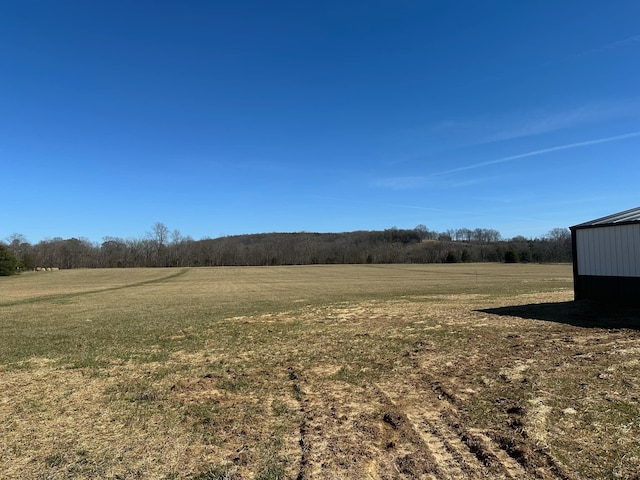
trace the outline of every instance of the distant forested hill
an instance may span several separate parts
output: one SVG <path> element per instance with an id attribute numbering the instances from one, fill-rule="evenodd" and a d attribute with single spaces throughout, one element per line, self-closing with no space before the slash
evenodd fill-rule
<path id="1" fill-rule="evenodd" d="M 358 231 L 342 233 L 270 233 L 229 236 L 212 239 L 194 240 L 175 231 L 171 233 L 162 223 L 156 223 L 146 237 L 135 239 L 105 237 L 101 243 L 75 238 L 66 239 L 58 238 L 48 239 L 32 245 L 22 236 L 16 233 L 4 244 L 14 253 L 24 270 L 38 267 L 81 268 L 115 267 L 222 266 L 381 263 L 507 262 L 571 262 L 571 240 L 569 230 L 555 229 L 541 239 L 530 239 L 516 237 L 505 241 L 496 230 L 476 229 L 459 229 L 440 233 L 428 231 L 423 225 L 412 229 L 393 228 L 380 231 Z"/>

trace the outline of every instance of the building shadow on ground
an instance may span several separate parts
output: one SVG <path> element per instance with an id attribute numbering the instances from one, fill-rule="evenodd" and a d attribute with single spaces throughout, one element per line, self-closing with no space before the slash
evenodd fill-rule
<path id="1" fill-rule="evenodd" d="M 477 311 L 496 315 L 509 316 L 562 323 L 579 327 L 592 328 L 627 328 L 640 330 L 640 307 L 621 306 L 585 301 L 568 301 L 566 302 L 559 302 L 517 305 L 475 310 Z"/>

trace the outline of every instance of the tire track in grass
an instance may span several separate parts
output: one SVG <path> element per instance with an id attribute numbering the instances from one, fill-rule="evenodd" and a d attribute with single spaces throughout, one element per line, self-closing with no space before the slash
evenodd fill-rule
<path id="1" fill-rule="evenodd" d="M 309 462 L 309 452 L 310 446 L 308 442 L 307 433 L 308 428 L 304 405 L 302 401 L 303 393 L 300 386 L 300 382 L 298 374 L 294 368 L 290 366 L 288 369 L 288 377 L 291 382 L 291 387 L 293 391 L 293 397 L 299 405 L 299 411 L 301 415 L 301 422 L 299 428 L 299 438 L 298 443 L 300 450 L 300 454 L 298 470 L 296 480 L 304 480 L 306 469 Z"/>
<path id="2" fill-rule="evenodd" d="M 446 393 L 441 393 L 438 387 L 428 390 L 412 386 L 411 393 L 404 392 L 394 395 L 389 392 L 394 385 L 384 388 L 380 385 L 376 385 L 381 395 L 387 398 L 394 408 L 408 420 L 410 426 L 421 439 L 425 447 L 435 460 L 438 478 L 446 479 L 469 478 L 490 478 L 501 479 L 532 478 L 520 464 L 504 452 L 487 437 L 479 432 L 472 432 L 456 422 L 455 406 Z"/>
<path id="3" fill-rule="evenodd" d="M 382 397 L 386 399 L 396 412 L 401 412 L 408 422 L 409 426 L 422 441 L 423 446 L 434 459 L 436 466 L 438 477 L 444 479 L 469 478 L 469 467 L 463 468 L 463 465 L 477 463 L 473 457 L 467 454 L 465 459 L 464 451 L 458 446 L 454 446 L 456 439 L 437 423 L 438 409 L 432 406 L 419 414 L 401 405 L 383 388 L 377 384 L 377 389 Z M 478 465 L 478 470 L 482 467 Z"/>
<path id="4" fill-rule="evenodd" d="M 316 478 L 343 480 L 379 478 L 412 479 L 437 479 L 444 478 L 436 467 L 436 463 L 420 437 L 411 427 L 410 423 L 373 384 L 355 385 L 346 382 L 332 381 L 316 372 L 309 371 L 304 375 L 289 366 L 289 374 L 294 396 L 298 402 L 300 416 L 296 480 L 305 480 Z"/>
<path id="5" fill-rule="evenodd" d="M 26 305 L 50 301 L 55 301 L 64 300 L 81 297 L 87 295 L 108 292 L 133 288 L 164 282 L 185 275 L 191 268 L 185 268 L 175 273 L 161 277 L 129 284 L 90 290 L 66 293 L 62 294 L 56 294 L 25 298 L 17 300 L 5 302 L 0 302 L 0 307 L 20 305 Z"/>

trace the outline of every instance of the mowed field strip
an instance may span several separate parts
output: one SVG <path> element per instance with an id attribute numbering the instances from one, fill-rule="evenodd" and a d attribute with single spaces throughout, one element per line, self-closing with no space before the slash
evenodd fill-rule
<path id="1" fill-rule="evenodd" d="M 0 478 L 371 479 L 523 478 L 528 479 L 637 478 L 640 467 L 640 343 L 638 310 L 573 303 L 571 265 L 456 264 L 452 265 L 360 265 L 163 269 L 109 269 L 32 272 L 0 281 Z"/>

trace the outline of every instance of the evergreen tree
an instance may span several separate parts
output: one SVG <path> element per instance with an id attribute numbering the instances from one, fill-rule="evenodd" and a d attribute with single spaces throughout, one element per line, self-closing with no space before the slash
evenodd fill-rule
<path id="1" fill-rule="evenodd" d="M 0 244 L 0 276 L 5 276 L 12 275 L 17 273 L 18 261 L 13 252 L 3 244 Z"/>
<path id="2" fill-rule="evenodd" d="M 519 258 L 517 253 L 513 248 L 509 248 L 505 253 L 505 263 L 517 263 L 519 262 Z"/>
<path id="3" fill-rule="evenodd" d="M 457 263 L 459 260 L 457 256 L 454 252 L 450 251 L 447 254 L 446 259 L 446 263 Z"/>
<path id="4" fill-rule="evenodd" d="M 532 260 L 532 255 L 530 249 L 525 249 L 527 250 L 521 250 L 519 254 L 520 263 L 521 262 L 525 263 L 533 261 Z"/>

